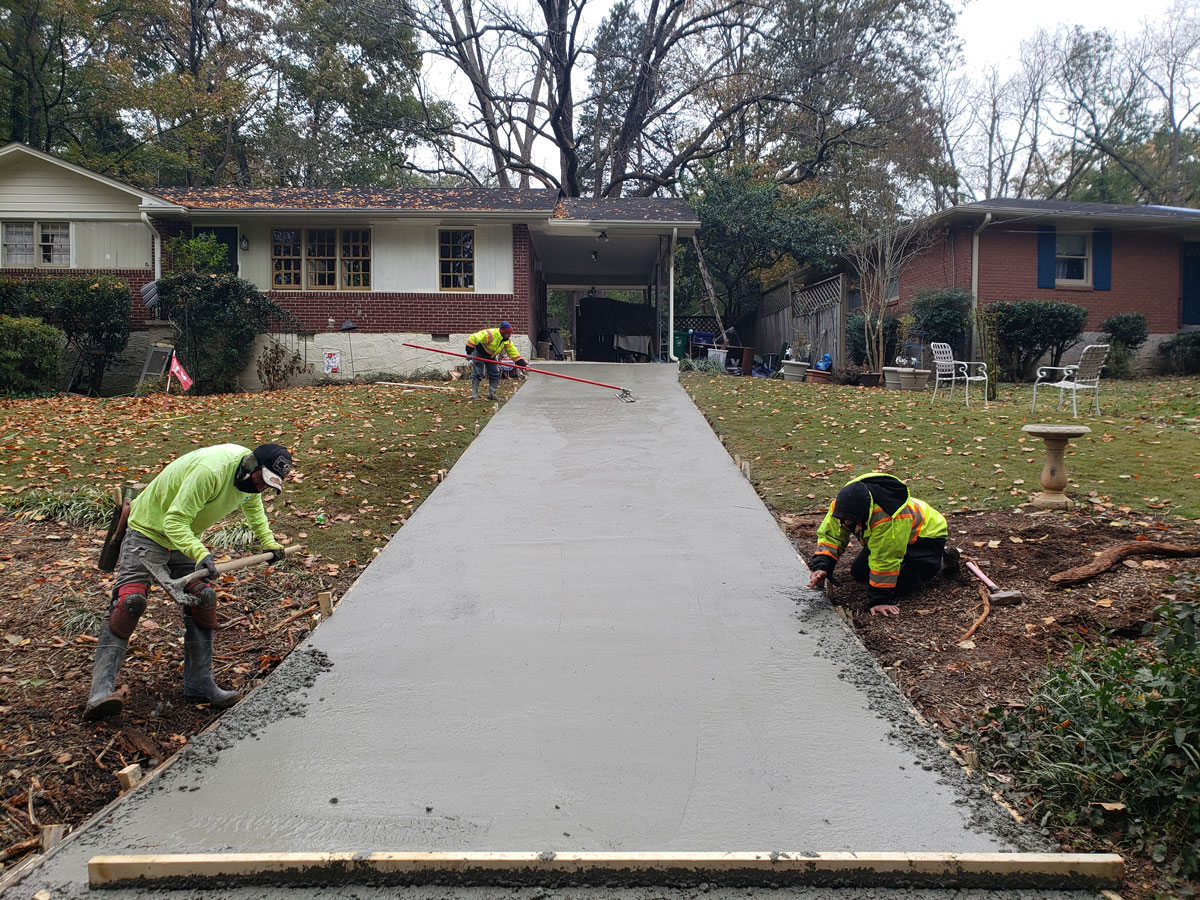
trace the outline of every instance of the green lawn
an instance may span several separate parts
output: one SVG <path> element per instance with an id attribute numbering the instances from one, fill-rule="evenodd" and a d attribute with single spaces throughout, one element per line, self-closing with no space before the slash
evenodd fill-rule
<path id="1" fill-rule="evenodd" d="M 268 516 L 275 531 L 332 561 L 366 563 L 435 487 L 438 470 L 449 469 L 493 413 L 494 403 L 467 401 L 468 387 L 460 384 L 454 392 L 369 385 L 298 388 L 270 392 L 200 397 L 132 398 L 101 400 L 70 397 L 0 401 L 0 506 L 27 488 L 60 493 L 148 481 L 173 458 L 198 447 L 232 441 L 250 447 L 267 442 L 283 443 L 294 453 L 295 473 L 280 496 L 268 491 Z M 513 390 L 506 379 L 503 396 Z"/>
<path id="2" fill-rule="evenodd" d="M 1068 448 L 1069 494 L 1079 501 L 1109 504 L 1119 511 L 1200 518 L 1200 378 L 1101 382 L 1101 416 L 1081 410 L 1092 396 L 1080 394 L 1081 415 L 1073 420 L 1068 402 L 1064 411 L 1057 410 L 1057 392 L 1039 393 L 1037 413 L 1031 413 L 1032 386 L 1000 384 L 998 399 L 985 408 L 974 392 L 969 410 L 957 390 L 953 402 L 940 397 L 931 405 L 931 391 L 915 392 L 685 373 L 681 381 L 731 452 L 751 464 L 751 476 L 763 497 L 780 513 L 822 510 L 839 487 L 852 476 L 873 469 L 887 470 L 912 483 L 913 493 L 947 509 L 1012 507 L 1036 493 L 1045 456 L 1041 440 L 1025 435 L 1020 428 L 1029 423 L 1084 424 L 1093 430 Z"/>

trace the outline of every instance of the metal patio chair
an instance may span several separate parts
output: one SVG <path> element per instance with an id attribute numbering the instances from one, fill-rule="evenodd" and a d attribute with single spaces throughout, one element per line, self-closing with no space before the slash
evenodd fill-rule
<path id="1" fill-rule="evenodd" d="M 1063 404 L 1064 392 L 1068 390 L 1072 391 L 1072 401 L 1073 415 L 1077 417 L 1077 395 L 1080 390 L 1094 390 L 1097 416 L 1101 413 L 1098 396 L 1101 370 L 1110 348 L 1107 344 L 1085 346 L 1078 364 L 1061 367 L 1042 366 L 1037 369 L 1031 412 L 1036 410 L 1037 390 L 1039 386 L 1059 389 L 1059 410 Z"/>
<path id="2" fill-rule="evenodd" d="M 930 346 L 933 354 L 935 369 L 935 382 L 931 406 L 936 398 L 939 386 L 944 383 L 949 384 L 949 396 L 951 400 L 956 382 L 963 382 L 966 405 L 969 406 L 969 387 L 972 382 L 982 382 L 985 407 L 987 406 L 987 387 L 988 377 L 986 363 L 954 360 L 951 346 L 947 343 L 931 342 Z"/>

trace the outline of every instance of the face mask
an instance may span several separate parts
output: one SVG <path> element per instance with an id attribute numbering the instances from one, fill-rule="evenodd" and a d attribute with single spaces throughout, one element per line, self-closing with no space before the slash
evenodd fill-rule
<path id="1" fill-rule="evenodd" d="M 247 494 L 258 493 L 258 488 L 254 485 L 252 474 L 259 465 L 253 454 L 247 454 L 241 462 L 235 475 L 234 483 L 237 490 Z"/>

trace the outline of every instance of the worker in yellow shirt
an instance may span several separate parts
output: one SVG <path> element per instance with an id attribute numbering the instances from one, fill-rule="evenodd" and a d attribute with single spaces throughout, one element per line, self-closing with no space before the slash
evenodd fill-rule
<path id="1" fill-rule="evenodd" d="M 513 328 L 509 322 L 503 320 L 497 328 L 484 329 L 469 336 L 466 343 L 466 354 L 474 359 L 471 378 L 472 386 L 472 400 L 479 399 L 479 387 L 486 371 L 489 386 L 488 399 L 497 401 L 498 397 L 497 391 L 500 378 L 500 367 L 495 361 L 503 354 L 511 358 L 517 367 L 525 368 L 527 363 L 511 340 Z"/>

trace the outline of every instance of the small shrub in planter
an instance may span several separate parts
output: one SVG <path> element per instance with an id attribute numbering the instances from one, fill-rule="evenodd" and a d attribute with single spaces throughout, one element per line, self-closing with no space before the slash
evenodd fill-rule
<path id="1" fill-rule="evenodd" d="M 65 336 L 62 331 L 33 317 L 13 317 L 0 315 L 0 392 L 7 394 L 45 393 L 53 390 L 58 376 Z"/>

